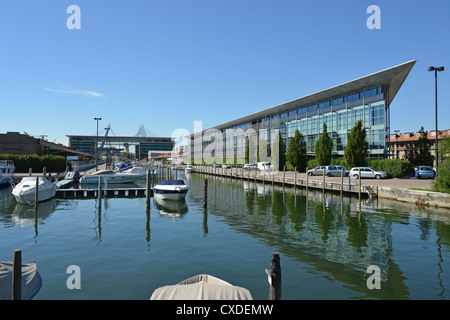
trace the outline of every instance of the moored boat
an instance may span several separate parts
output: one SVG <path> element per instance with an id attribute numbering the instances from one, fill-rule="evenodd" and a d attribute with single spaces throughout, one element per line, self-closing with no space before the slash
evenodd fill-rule
<path id="1" fill-rule="evenodd" d="M 112 170 L 101 170 L 84 176 L 80 179 L 80 183 L 89 184 L 98 184 L 99 181 L 99 177 L 101 177 L 104 183 L 106 178 L 109 183 L 115 184 L 128 183 L 132 183 L 142 178 L 141 174 L 130 173 L 116 172 Z"/>
<path id="2" fill-rule="evenodd" d="M 166 180 L 158 182 L 153 188 L 154 198 L 158 197 L 160 199 L 175 200 L 179 200 L 184 199 L 189 189 L 189 188 L 183 180 Z"/>
<path id="3" fill-rule="evenodd" d="M 150 300 L 253 300 L 250 292 L 248 289 L 233 285 L 223 280 L 210 275 L 202 274 L 187 279 L 175 285 L 170 285 L 158 288 L 153 293 Z"/>
<path id="4" fill-rule="evenodd" d="M 33 205 L 35 203 L 36 187 L 36 177 L 24 177 L 19 184 L 18 184 L 13 188 L 12 193 L 18 203 Z M 46 201 L 54 197 L 58 188 L 56 184 L 50 182 L 44 177 L 38 177 L 38 202 Z"/>
<path id="5" fill-rule="evenodd" d="M 11 160 L 0 160 L 0 188 L 4 187 L 8 187 L 12 185 L 14 177 L 13 176 L 15 172 L 16 167 L 15 169 L 14 162 Z"/>

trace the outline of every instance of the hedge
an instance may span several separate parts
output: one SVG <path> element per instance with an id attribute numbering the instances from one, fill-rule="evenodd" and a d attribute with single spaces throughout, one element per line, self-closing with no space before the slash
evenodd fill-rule
<path id="1" fill-rule="evenodd" d="M 414 172 L 414 168 L 411 165 L 407 160 L 393 159 L 375 159 L 368 162 L 368 166 L 375 170 L 384 171 L 388 173 L 391 177 L 398 178 L 402 178 L 408 176 L 412 172 Z"/>
<path id="2" fill-rule="evenodd" d="M 61 156 L 53 155 L 45 155 L 41 156 L 33 154 L 29 155 L 20 155 L 4 154 L 0 154 L 0 160 L 13 160 L 16 168 L 16 172 L 21 173 L 27 173 L 31 167 L 33 172 L 42 172 L 45 166 L 47 172 L 61 172 L 65 171 L 66 165 L 66 161 L 65 157 Z"/>

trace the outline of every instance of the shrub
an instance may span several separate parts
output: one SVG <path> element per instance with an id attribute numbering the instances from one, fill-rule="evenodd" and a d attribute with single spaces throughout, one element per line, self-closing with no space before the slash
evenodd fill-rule
<path id="1" fill-rule="evenodd" d="M 391 176 L 395 178 L 402 178 L 408 176 L 410 172 L 414 170 L 412 166 L 410 165 L 408 161 L 404 160 L 396 159 L 377 159 L 368 161 L 368 166 L 373 168 L 374 170 L 385 171 Z"/>
<path id="2" fill-rule="evenodd" d="M 16 168 L 16 172 L 21 173 L 25 173 L 29 171 L 29 168 L 31 168 L 33 172 L 42 172 L 45 166 L 47 172 L 60 172 L 65 171 L 66 164 L 66 160 L 64 156 L 48 155 L 40 156 L 35 154 L 27 155 L 0 154 L 0 159 L 5 160 L 13 160 Z"/>
<path id="3" fill-rule="evenodd" d="M 450 158 L 447 158 L 441 162 L 438 167 L 437 176 L 437 178 L 435 182 L 435 189 L 440 192 L 450 193 Z"/>
<path id="4" fill-rule="evenodd" d="M 319 162 L 315 159 L 310 159 L 307 163 L 307 165 L 308 169 L 312 169 L 318 166 L 319 166 Z"/>

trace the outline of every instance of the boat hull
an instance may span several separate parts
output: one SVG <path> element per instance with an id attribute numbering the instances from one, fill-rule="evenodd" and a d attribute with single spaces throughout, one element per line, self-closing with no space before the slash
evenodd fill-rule
<path id="1" fill-rule="evenodd" d="M 26 204 L 33 205 L 35 201 L 35 188 L 30 188 L 32 189 L 24 190 L 13 190 L 12 194 L 13 194 L 17 202 L 24 204 Z M 39 188 L 38 195 L 38 202 L 40 202 L 48 200 L 54 197 L 56 193 L 56 186 L 50 186 L 47 188 L 43 189 Z"/>
<path id="2" fill-rule="evenodd" d="M 166 200 L 181 200 L 185 198 L 188 191 L 188 189 L 177 191 L 179 190 L 163 190 L 156 188 L 154 188 L 153 193 L 155 198 Z"/>
<path id="3" fill-rule="evenodd" d="M 133 183 L 142 178 L 140 175 L 119 175 L 117 176 L 102 176 L 102 181 L 104 184 L 107 179 L 107 183 L 116 184 L 129 183 Z M 93 176 L 91 177 L 85 176 L 80 179 L 80 183 L 85 184 L 98 184 L 99 178 L 98 174 L 97 176 Z"/>

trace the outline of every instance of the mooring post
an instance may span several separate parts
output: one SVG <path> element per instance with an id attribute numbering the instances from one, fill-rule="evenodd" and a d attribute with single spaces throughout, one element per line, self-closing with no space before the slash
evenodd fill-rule
<path id="1" fill-rule="evenodd" d="M 146 182 L 146 208 L 149 209 L 150 207 L 150 174 L 150 169 L 147 169 Z"/>
<path id="2" fill-rule="evenodd" d="M 98 208 L 101 209 L 101 205 L 102 191 L 102 178 L 103 177 L 99 176 L 98 185 Z"/>
<path id="3" fill-rule="evenodd" d="M 283 166 L 283 188 L 284 190 L 285 178 L 285 166 Z"/>
<path id="4" fill-rule="evenodd" d="M 46 167 L 43 167 L 43 176 L 45 179 L 46 175 Z"/>
<path id="5" fill-rule="evenodd" d="M 281 300 L 281 291 L 282 287 L 281 286 L 282 284 L 281 273 L 280 258 L 278 253 L 272 253 L 270 270 L 268 270 L 268 278 L 270 286 L 269 287 L 269 300 Z"/>
<path id="6" fill-rule="evenodd" d="M 359 198 L 359 202 L 361 202 L 361 171 L 360 169 L 358 170 L 359 172 L 358 176 L 359 180 L 359 192 L 358 190 Z"/>
<path id="7" fill-rule="evenodd" d="M 306 167 L 306 191 L 308 192 L 309 177 L 307 176 L 309 176 L 308 173 L 308 167 Z"/>
<path id="8" fill-rule="evenodd" d="M 294 169 L 294 192 L 296 190 L 297 176 L 296 166 Z"/>
<path id="9" fill-rule="evenodd" d="M 40 177 L 36 176 L 35 191 L 35 198 L 34 209 L 37 210 L 38 206 L 38 200 L 39 178 Z"/>
<path id="10" fill-rule="evenodd" d="M 32 168 L 29 168 L 29 176 L 32 176 Z"/>
<path id="11" fill-rule="evenodd" d="M 341 172 L 341 184 L 340 195 L 342 200 L 343 192 L 343 179 L 344 173 L 343 173 L 344 171 L 342 167 Z"/>
<path id="12" fill-rule="evenodd" d="M 21 250 L 16 250 L 14 251 L 13 264 L 13 269 L 12 290 L 12 300 L 21 300 L 22 296 L 21 294 L 22 282 L 22 261 Z"/>
<path id="13" fill-rule="evenodd" d="M 206 179 L 204 180 L 203 197 L 203 208 L 207 208 L 207 190 L 208 180 Z"/>
<path id="14" fill-rule="evenodd" d="M 325 169 L 323 169 L 323 184 L 322 182 L 323 189 L 322 187 L 323 190 L 323 194 L 325 191 Z"/>

